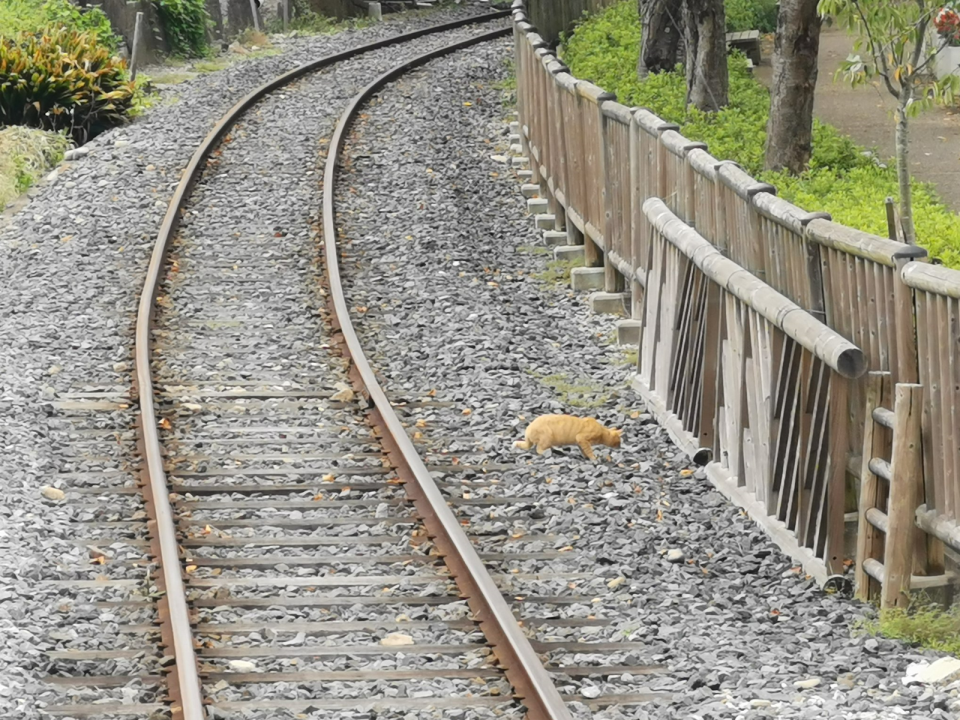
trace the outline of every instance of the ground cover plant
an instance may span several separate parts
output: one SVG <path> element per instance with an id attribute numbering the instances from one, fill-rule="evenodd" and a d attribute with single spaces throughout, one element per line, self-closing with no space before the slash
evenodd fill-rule
<path id="1" fill-rule="evenodd" d="M 917 646 L 960 656 L 960 605 L 955 604 L 946 608 L 933 602 L 922 593 L 915 596 L 908 608 L 891 608 L 880 610 L 876 617 L 862 623 L 859 629 L 866 634 L 874 636 L 881 636 L 904 641 Z"/>
<path id="2" fill-rule="evenodd" d="M 899 194 L 895 168 L 877 163 L 876 158 L 831 126 L 815 121 L 813 154 L 809 170 L 799 177 L 763 171 L 764 147 L 769 109 L 769 93 L 748 71 L 745 59 L 736 55 L 730 58 L 730 106 L 712 115 L 685 107 L 685 79 L 682 71 L 656 74 L 641 81 L 637 76 L 641 32 L 636 2 L 626 0 L 584 20 L 562 44 L 561 55 L 576 77 L 590 80 L 606 90 L 614 92 L 622 104 L 646 107 L 665 120 L 678 123 L 685 138 L 706 142 L 714 157 L 738 161 L 752 176 L 775 185 L 782 197 L 809 211 L 828 211 L 838 223 L 886 237 L 885 198 Z M 918 242 L 946 265 L 960 269 L 960 218 L 942 203 L 931 185 L 913 181 L 914 211 Z"/>
<path id="3" fill-rule="evenodd" d="M 63 27 L 36 34 L 22 33 L 16 37 L 0 39 L 0 125 L 22 125 L 55 131 L 65 131 L 79 144 L 124 121 L 133 104 L 134 84 L 129 81 L 125 63 L 96 41 L 96 36 Z"/>
<path id="4" fill-rule="evenodd" d="M 31 187 L 44 174 L 48 168 L 60 161 L 69 144 L 68 140 L 64 134 L 39 130 L 20 126 L 11 126 L 0 129 L 0 212 L 4 209 L 11 201 Z"/>
<path id="5" fill-rule="evenodd" d="M 34 34 L 59 27 L 68 27 L 95 37 L 97 42 L 112 51 L 117 51 L 120 39 L 114 34 L 108 18 L 97 6 L 82 10 L 67 0 L 0 0 L 0 38 L 14 37 L 22 33 Z"/>
<path id="6" fill-rule="evenodd" d="M 27 189 L 61 159 L 71 140 L 82 143 L 136 113 L 139 107 L 134 85 L 128 81 L 126 64 L 116 55 L 120 40 L 113 32 L 107 16 L 97 6 L 82 10 L 67 0 L 0 0 L 0 174 L 0 209 Z"/>

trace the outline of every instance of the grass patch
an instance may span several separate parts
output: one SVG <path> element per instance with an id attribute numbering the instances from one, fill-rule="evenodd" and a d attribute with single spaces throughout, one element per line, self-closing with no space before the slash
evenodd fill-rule
<path id="1" fill-rule="evenodd" d="M 516 250 L 518 253 L 534 255 L 548 255 L 552 254 L 552 249 L 543 246 L 527 245 L 522 245 L 517 247 Z"/>
<path id="2" fill-rule="evenodd" d="M 708 143 L 710 153 L 719 159 L 736 161 L 757 179 L 774 184 L 782 197 L 809 211 L 828 211 L 838 223 L 886 237 L 885 197 L 899 195 L 894 164 L 882 167 L 863 154 L 864 148 L 831 126 L 815 120 L 813 132 L 813 155 L 809 170 L 800 177 L 763 171 L 763 166 L 770 93 L 748 72 L 745 59 L 736 53 L 729 58 L 730 106 L 718 112 L 709 114 L 685 107 L 685 79 L 682 71 L 656 74 L 640 82 L 636 76 L 641 30 L 635 1 L 626 0 L 584 20 L 564 43 L 561 55 L 575 76 L 589 80 L 614 93 L 624 105 L 646 107 L 666 121 L 678 123 L 685 138 Z M 932 185 L 914 181 L 914 215 L 920 244 L 946 265 L 960 269 L 960 218 L 942 203 Z"/>
<path id="3" fill-rule="evenodd" d="M 535 273 L 532 277 L 547 284 L 556 285 L 563 283 L 569 283 L 572 269 L 581 265 L 582 263 L 576 261 L 550 260 L 545 270 L 539 273 Z"/>
<path id="4" fill-rule="evenodd" d="M 930 603 L 926 597 L 917 596 L 907 610 L 895 608 L 881 610 L 876 618 L 865 621 L 858 627 L 859 631 L 874 636 L 879 636 L 904 641 L 923 648 L 944 652 L 960 656 L 960 605 L 955 605 L 947 609 L 935 604 Z"/>
<path id="5" fill-rule="evenodd" d="M 639 359 L 639 352 L 638 348 L 629 348 L 627 349 L 622 349 L 619 356 L 615 361 L 617 365 L 636 367 Z"/>
<path id="6" fill-rule="evenodd" d="M 599 407 L 606 403 L 610 398 L 610 394 L 604 387 L 597 385 L 586 379 L 575 379 L 564 373 L 559 373 L 546 376 L 542 376 L 536 373 L 531 373 L 541 384 L 553 391 L 559 401 L 565 405 L 583 409 L 591 409 Z"/>
<path id="7" fill-rule="evenodd" d="M 150 82 L 155 85 L 177 85 L 192 79 L 196 77 L 196 73 L 184 72 L 168 72 L 158 74 L 150 77 Z"/>
<path id="8" fill-rule="evenodd" d="M 502 96 L 502 103 L 505 108 L 511 109 L 516 107 L 517 97 L 517 82 L 514 62 L 511 56 L 504 59 L 507 74 L 504 79 L 494 83 L 494 88 L 500 92 Z"/>
<path id="9" fill-rule="evenodd" d="M 265 48 L 272 46 L 269 40 L 264 33 L 251 28 L 245 28 L 238 37 L 238 41 L 243 47 L 254 48 L 258 47 Z"/>
<path id="10" fill-rule="evenodd" d="M 33 185 L 61 160 L 69 145 L 69 140 L 64 134 L 19 126 L 10 126 L 0 130 L 0 210 Z"/>
<path id="11" fill-rule="evenodd" d="M 207 73 L 216 72 L 228 68 L 232 63 L 231 59 L 224 56 L 222 56 L 216 59 L 200 61 L 193 64 L 193 70 L 198 73 Z"/>

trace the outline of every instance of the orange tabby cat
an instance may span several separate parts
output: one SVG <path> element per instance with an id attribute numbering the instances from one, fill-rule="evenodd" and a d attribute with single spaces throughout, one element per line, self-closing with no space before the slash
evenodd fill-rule
<path id="1" fill-rule="evenodd" d="M 595 444 L 602 444 L 614 448 L 620 447 L 621 429 L 607 429 L 594 418 L 582 418 L 566 415 L 546 415 L 536 418 L 525 430 L 525 440 L 513 443 L 516 447 L 527 450 L 535 446 L 539 455 L 552 447 L 577 444 L 586 457 L 592 461 L 596 460 L 592 447 Z"/>

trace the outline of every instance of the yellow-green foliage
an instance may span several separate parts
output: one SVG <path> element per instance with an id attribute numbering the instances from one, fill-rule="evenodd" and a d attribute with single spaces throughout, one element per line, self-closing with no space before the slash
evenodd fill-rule
<path id="1" fill-rule="evenodd" d="M 709 115 L 685 106 L 685 79 L 682 72 L 660 73 L 641 81 L 636 77 L 641 31 L 636 2 L 625 0 L 585 20 L 563 44 L 562 56 L 575 76 L 589 80 L 605 89 L 616 93 L 620 102 L 648 108 L 662 119 L 680 124 L 684 137 L 706 142 L 715 158 L 735 160 L 754 176 L 777 186 L 783 197 L 810 211 L 829 211 L 837 222 L 886 237 L 885 197 L 898 195 L 894 167 L 881 168 L 863 154 L 863 149 L 830 125 L 814 122 L 813 155 L 809 169 L 801 178 L 763 171 L 766 126 L 769 115 L 769 93 L 747 70 L 745 60 L 739 55 L 730 56 L 730 107 Z M 931 185 L 914 183 L 914 214 L 919 242 L 948 266 L 960 268 L 960 218 L 941 203 Z"/>
<path id="2" fill-rule="evenodd" d="M 13 37 L 21 33 L 33 34 L 62 27 L 66 27 L 95 36 L 98 42 L 111 50 L 117 50 L 118 38 L 114 35 L 108 17 L 97 7 L 92 7 L 82 10 L 68 0 L 0 0 L 0 37 Z"/>
<path id="3" fill-rule="evenodd" d="M 63 134 L 16 126 L 0 129 L 0 210 L 35 183 L 51 167 L 60 161 L 69 144 L 68 139 Z"/>
<path id="4" fill-rule="evenodd" d="M 96 42 L 96 37 L 62 27 L 39 35 L 22 34 L 13 38 L 0 39 L 0 125 L 25 125 L 55 131 L 66 130 L 77 143 L 82 143 L 110 127 L 123 122 L 133 102 L 134 84 L 128 81 L 124 62 Z"/>
<path id="5" fill-rule="evenodd" d="M 928 604 L 922 600 L 914 602 L 909 610 L 893 608 L 882 610 L 877 618 L 864 623 L 861 628 L 869 634 L 905 641 L 926 648 L 960 655 L 960 606 L 956 605 L 946 610 L 934 604 Z"/>

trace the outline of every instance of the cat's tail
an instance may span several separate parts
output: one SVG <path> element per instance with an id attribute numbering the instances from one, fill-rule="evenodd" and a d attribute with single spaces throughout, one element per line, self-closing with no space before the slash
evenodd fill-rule
<path id="1" fill-rule="evenodd" d="M 533 447 L 533 443 L 524 439 L 523 441 L 516 441 L 514 444 L 515 447 L 525 450 L 529 450 Z"/>

